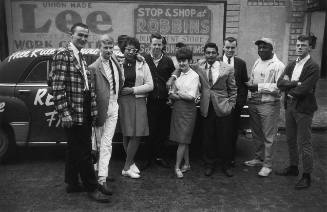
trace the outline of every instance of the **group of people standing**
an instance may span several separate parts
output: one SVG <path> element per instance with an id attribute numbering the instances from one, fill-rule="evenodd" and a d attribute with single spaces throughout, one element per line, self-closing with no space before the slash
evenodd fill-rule
<path id="1" fill-rule="evenodd" d="M 273 41 L 267 37 L 257 41 L 259 59 L 255 62 L 249 78 L 247 72 L 246 63 L 235 55 L 238 41 L 230 36 L 224 40 L 223 56 L 219 57 L 217 44 L 208 42 L 204 47 L 204 58 L 193 64 L 192 52 L 184 43 L 178 43 L 175 62 L 163 52 L 165 38 L 156 32 L 150 36 L 150 52 L 139 55 L 140 43 L 135 37 L 120 36 L 118 40 L 119 48 L 115 50 L 115 41 L 107 34 L 100 36 L 100 56 L 94 63 L 88 66 L 80 51 L 86 44 L 89 32 L 87 25 L 78 22 L 71 27 L 71 41 L 66 48 L 60 50 L 53 56 L 50 75 L 53 81 L 52 88 L 55 106 L 67 135 L 68 139 L 65 174 L 66 189 L 68 193 L 87 191 L 91 199 L 100 202 L 109 202 L 108 195 L 113 195 L 108 182 L 108 169 L 112 151 L 112 142 L 118 119 L 123 137 L 123 143 L 126 159 L 121 174 L 134 179 L 141 177 L 141 171 L 156 163 L 168 169 L 169 165 L 164 156 L 164 142 L 169 139 L 178 143 L 175 168 L 176 177 L 183 178 L 183 174 L 191 169 L 189 154 L 189 148 L 197 116 L 196 106 L 199 100 L 202 121 L 202 137 L 203 157 L 205 164 L 205 175 L 210 176 L 214 173 L 217 158 L 221 159 L 223 173 L 230 178 L 234 175 L 232 169 L 235 164 L 236 145 L 241 111 L 247 101 L 249 108 L 254 139 L 258 141 L 258 147 L 254 159 L 244 163 L 250 166 L 262 165 L 259 175 L 264 177 L 269 175 L 272 170 L 272 145 L 277 129 L 277 119 L 279 115 L 281 90 L 283 91 L 286 110 L 286 131 L 290 155 L 290 166 L 278 173 L 282 175 L 298 175 L 298 158 L 299 150 L 303 155 L 304 170 L 302 179 L 296 184 L 296 188 L 310 187 L 310 174 L 312 170 L 312 146 L 310 142 L 310 129 L 313 113 L 316 109 L 314 94 L 314 88 L 319 76 L 319 68 L 311 59 L 309 53 L 311 43 L 309 37 L 303 36 L 299 38 L 297 45 L 299 60 L 287 66 L 285 70 L 283 64 L 273 52 Z M 100 144 L 100 151 L 98 165 L 98 175 L 96 176 L 91 158 L 91 140 L 92 128 Z M 135 164 L 135 156 L 142 138 L 146 137 L 145 148 L 146 163 L 139 167 Z M 252 91 L 248 103 L 248 90 Z M 83 184 L 79 183 L 79 176 Z"/>

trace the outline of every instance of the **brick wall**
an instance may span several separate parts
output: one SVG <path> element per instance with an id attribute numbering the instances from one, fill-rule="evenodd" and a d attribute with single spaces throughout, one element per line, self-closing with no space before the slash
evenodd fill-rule
<path id="1" fill-rule="evenodd" d="M 226 20 L 226 28 L 225 37 L 230 37 L 230 36 L 235 38 L 238 39 L 239 28 L 240 14 L 240 7 L 241 9 L 240 1 L 242 0 L 227 0 Z"/>
<path id="2" fill-rule="evenodd" d="M 291 61 L 296 59 L 295 53 L 295 49 L 296 41 L 298 36 L 304 33 L 305 12 L 306 10 L 306 0 L 290 0 L 289 3 L 289 20 L 290 26 L 289 45 L 288 60 Z"/>

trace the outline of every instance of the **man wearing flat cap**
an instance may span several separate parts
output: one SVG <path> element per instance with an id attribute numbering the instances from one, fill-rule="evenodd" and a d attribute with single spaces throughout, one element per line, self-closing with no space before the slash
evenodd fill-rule
<path id="1" fill-rule="evenodd" d="M 248 101 L 250 120 L 253 136 L 256 146 L 254 159 L 245 162 L 245 165 L 250 166 L 262 166 L 261 170 L 257 173 L 260 177 L 267 177 L 272 171 L 272 147 L 274 139 L 277 133 L 277 123 L 279 118 L 280 108 L 280 92 L 277 86 L 277 81 L 284 69 L 284 65 L 273 52 L 274 44 L 270 38 L 261 38 L 254 43 L 258 48 L 258 53 L 259 57 L 255 62 L 251 71 L 250 79 L 247 84 L 248 88 L 251 93 L 251 96 Z"/>

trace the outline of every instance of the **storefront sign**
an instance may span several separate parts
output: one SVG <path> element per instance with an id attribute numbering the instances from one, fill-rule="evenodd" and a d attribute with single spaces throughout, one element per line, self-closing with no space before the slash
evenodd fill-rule
<path id="1" fill-rule="evenodd" d="M 135 30 L 135 34 L 142 44 L 146 48 L 150 42 L 150 37 L 151 33 L 158 32 L 166 37 L 167 43 L 167 54 L 174 54 L 175 50 L 175 43 L 182 42 L 188 45 L 192 49 L 194 54 L 197 55 L 202 54 L 202 48 L 204 43 L 210 41 L 212 21 L 211 9 L 210 11 L 207 6 L 201 6 L 169 5 L 140 5 L 135 11 L 135 25 L 134 23 Z"/>
<path id="2" fill-rule="evenodd" d="M 9 47 L 10 53 L 20 50 L 35 48 L 56 48 L 65 46 L 70 39 L 69 31 L 72 25 L 78 22 L 82 22 L 87 24 L 90 32 L 88 42 L 86 48 L 95 48 L 99 47 L 98 36 L 107 33 L 116 40 L 119 35 L 124 34 L 134 36 L 138 38 L 144 47 L 149 43 L 149 35 L 153 32 L 158 32 L 162 34 L 167 38 L 168 44 L 167 53 L 174 53 L 174 47 L 177 42 L 183 42 L 189 45 L 193 50 L 195 54 L 200 54 L 204 43 L 208 41 L 216 42 L 220 47 L 222 43 L 223 34 L 225 3 L 205 2 L 198 4 L 178 3 L 153 4 L 153 5 L 141 3 L 141 4 L 136 1 L 125 2 L 113 1 L 42 1 L 20 0 L 6 0 L 6 11 Z"/>

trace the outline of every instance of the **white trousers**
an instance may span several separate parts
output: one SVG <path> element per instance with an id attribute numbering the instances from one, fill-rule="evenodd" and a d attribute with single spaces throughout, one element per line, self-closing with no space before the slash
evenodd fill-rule
<path id="1" fill-rule="evenodd" d="M 109 101 L 108 109 L 107 113 L 107 117 L 103 127 L 98 127 L 96 128 L 97 134 L 101 134 L 100 147 L 99 166 L 98 177 L 99 175 L 99 180 L 105 180 L 108 175 L 108 169 L 109 163 L 112 153 L 112 140 L 115 132 L 118 116 L 118 111 L 119 107 L 117 101 Z"/>

